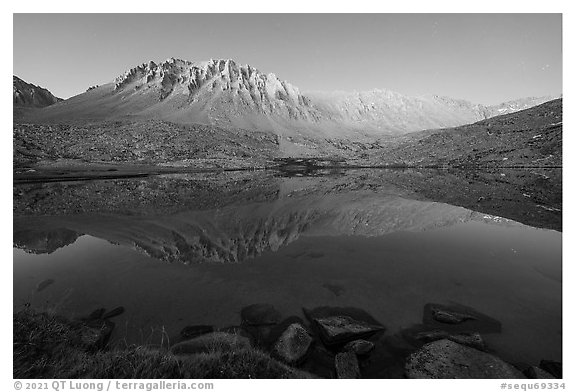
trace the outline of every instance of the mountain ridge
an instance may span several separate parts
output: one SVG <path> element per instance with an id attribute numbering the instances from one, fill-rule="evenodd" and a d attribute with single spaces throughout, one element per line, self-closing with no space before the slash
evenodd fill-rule
<path id="1" fill-rule="evenodd" d="M 110 82 L 64 101 L 53 107 L 36 112 L 27 119 L 33 122 L 52 122 L 82 120 L 98 121 L 128 118 L 159 119 L 182 124 L 194 123 L 232 128 L 267 130 L 281 136 L 299 139 L 314 138 L 353 138 L 361 139 L 409 133 L 422 130 L 463 125 L 544 102 L 549 97 L 527 98 L 491 106 L 476 104 L 463 100 L 435 95 L 416 97 L 410 97 L 389 90 L 377 89 L 366 92 L 340 93 L 302 92 L 295 86 L 271 73 L 266 74 L 249 65 L 240 65 L 230 59 L 209 60 L 198 62 L 170 58 L 157 64 L 152 61 L 131 68 Z"/>
<path id="2" fill-rule="evenodd" d="M 48 106 L 58 102 L 63 101 L 63 99 L 55 96 L 47 89 L 24 81 L 15 75 L 13 75 L 13 106 L 34 107 L 39 108 Z"/>

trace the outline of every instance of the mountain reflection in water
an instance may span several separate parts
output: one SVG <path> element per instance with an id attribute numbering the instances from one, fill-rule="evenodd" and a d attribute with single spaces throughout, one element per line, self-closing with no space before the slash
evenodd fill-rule
<path id="1" fill-rule="evenodd" d="M 252 303 L 271 302 L 286 316 L 299 315 L 302 307 L 329 306 L 351 306 L 365 309 L 384 324 L 392 335 L 421 321 L 424 304 L 458 302 L 496 318 L 502 323 L 502 334 L 485 335 L 486 342 L 507 360 L 537 362 L 543 358 L 561 360 L 561 170 L 506 170 L 494 172 L 465 172 L 426 170 L 371 170 L 330 172 L 325 176 L 288 177 L 272 172 L 233 172 L 166 175 L 132 179 L 24 184 L 14 186 L 14 308 L 19 309 L 25 302 L 40 308 L 54 308 L 74 317 L 100 307 L 125 306 L 126 314 L 120 317 L 123 338 L 130 342 L 145 342 L 151 329 L 163 327 L 170 335 L 191 324 L 206 324 L 222 327 L 237 324 L 239 309 Z M 50 278 L 55 282 L 40 292 L 35 291 L 39 282 Z"/>
<path id="2" fill-rule="evenodd" d="M 224 262 L 239 262 L 255 256 L 268 249 L 274 250 L 295 240 L 304 232 L 343 235 L 377 236 L 397 231 L 420 231 L 472 220 L 485 220 L 512 225 L 511 219 L 532 226 L 561 230 L 561 174 L 558 169 L 542 173 L 509 170 L 501 173 L 421 171 L 409 170 L 355 170 L 344 174 L 322 177 L 281 178 L 269 172 L 245 172 L 165 175 L 141 179 L 126 179 L 68 183 L 50 183 L 14 186 L 15 215 L 14 242 L 16 247 L 35 253 L 49 252 L 73 242 L 79 235 L 88 234 L 111 242 L 134 247 L 157 259 L 190 263 L 207 261 Z"/>

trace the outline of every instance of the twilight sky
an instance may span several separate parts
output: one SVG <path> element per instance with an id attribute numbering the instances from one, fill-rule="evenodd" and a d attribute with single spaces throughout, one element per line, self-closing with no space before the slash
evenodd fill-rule
<path id="1" fill-rule="evenodd" d="M 409 95 L 437 94 L 466 99 L 478 103 L 491 104 L 526 96 L 556 95 L 562 93 L 562 18 L 560 14 L 14 14 L 14 74 L 29 82 L 49 89 L 57 96 L 65 98 L 84 92 L 90 85 L 107 83 L 128 69 L 150 60 L 160 61 L 173 57 L 194 61 L 229 57 L 242 64 L 249 64 L 266 73 L 273 72 L 279 77 L 299 87 L 301 91 L 322 90 L 358 91 L 385 88 Z"/>

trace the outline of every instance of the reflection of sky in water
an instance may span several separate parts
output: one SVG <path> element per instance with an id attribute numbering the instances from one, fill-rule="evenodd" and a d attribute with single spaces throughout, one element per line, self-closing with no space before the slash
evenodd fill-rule
<path id="1" fill-rule="evenodd" d="M 50 254 L 28 254 L 18 249 L 14 249 L 14 309 L 29 301 L 35 308 L 54 309 L 68 315 L 83 315 L 99 307 L 111 308 L 122 305 L 127 312 L 115 320 L 117 324 L 116 338 L 137 342 L 148 341 L 154 329 L 165 327 L 170 334 L 175 334 L 187 324 L 212 324 L 222 327 L 239 323 L 239 311 L 243 306 L 260 302 L 272 303 L 286 316 L 301 315 L 301 307 L 328 306 L 353 306 L 365 309 L 386 326 L 389 334 L 421 321 L 423 305 L 429 302 L 446 303 L 455 302 L 470 306 L 502 322 L 503 333 L 486 335 L 487 343 L 505 359 L 536 363 L 542 358 L 561 360 L 561 233 L 512 223 L 504 224 L 487 223 L 485 219 L 466 220 L 422 231 L 390 231 L 376 236 L 350 235 L 341 230 L 333 230 L 339 220 L 316 221 L 316 226 L 302 232 L 299 237 L 273 251 L 264 249 L 257 257 L 240 264 L 185 264 L 160 262 L 126 246 L 118 246 L 87 234 Z M 40 292 L 36 289 L 39 282 L 51 278 L 55 282 Z M 442 209 L 446 205 L 429 203 Z"/>

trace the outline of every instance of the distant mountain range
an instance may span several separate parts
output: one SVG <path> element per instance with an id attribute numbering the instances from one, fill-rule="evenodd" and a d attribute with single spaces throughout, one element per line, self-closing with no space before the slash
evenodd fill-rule
<path id="1" fill-rule="evenodd" d="M 433 166 L 562 166 L 562 100 L 549 97 L 525 98 L 490 106 L 440 96 L 408 97 L 385 89 L 366 92 L 303 93 L 296 87 L 272 74 L 265 74 L 250 65 L 241 66 L 231 60 L 212 60 L 196 63 L 172 58 L 158 64 L 151 62 L 132 68 L 109 83 L 88 88 L 86 92 L 65 100 L 54 97 L 50 92 L 14 77 L 14 165 L 19 167 L 56 162 L 135 164 L 230 168 L 275 166 L 274 159 L 289 157 L 327 157 L 340 159 L 356 165 Z"/>
<path id="2" fill-rule="evenodd" d="M 90 88 L 86 92 L 34 113 L 26 119 L 35 122 L 60 122 L 117 120 L 121 119 L 164 120 L 180 124 L 202 124 L 230 128 L 266 130 L 287 138 L 354 138 L 360 140 L 366 137 L 409 133 L 426 129 L 444 128 L 471 123 L 501 114 L 509 113 L 536 105 L 552 99 L 552 97 L 525 98 L 492 106 L 479 105 L 467 101 L 438 96 L 409 97 L 387 90 L 378 90 L 356 93 L 341 92 L 331 93 L 303 93 L 296 87 L 271 73 L 265 74 L 250 65 L 239 65 L 232 60 L 215 60 L 193 62 L 171 58 L 158 64 L 151 62 L 134 67 L 107 84 Z M 53 104 L 59 100 L 51 95 Z"/>

